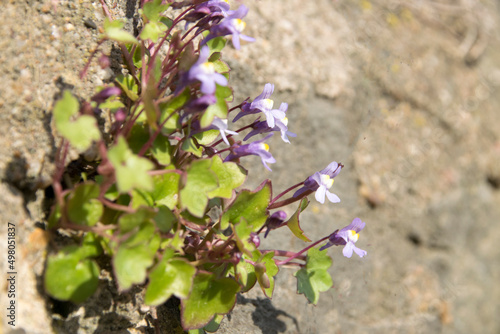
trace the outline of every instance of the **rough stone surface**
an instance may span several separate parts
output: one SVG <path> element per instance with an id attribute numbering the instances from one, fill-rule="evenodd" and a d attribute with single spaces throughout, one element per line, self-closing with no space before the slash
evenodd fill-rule
<path id="1" fill-rule="evenodd" d="M 335 205 L 321 205 L 313 200 L 301 217 L 302 226 L 310 239 L 317 239 L 359 217 L 368 224 L 357 245 L 368 251 L 368 258 L 343 258 L 340 248 L 332 248 L 334 289 L 322 294 L 315 308 L 295 292 L 296 284 L 292 269 L 284 268 L 279 273 L 273 299 L 268 301 L 258 289 L 238 297 L 238 304 L 222 324 L 219 333 L 498 333 L 500 328 L 497 316 L 500 312 L 500 251 L 497 245 L 500 235 L 500 137 L 498 130 L 500 98 L 496 92 L 500 85 L 499 9 L 497 1 L 432 1 L 366 0 L 352 1 L 246 0 L 249 11 L 245 33 L 258 39 L 255 43 L 243 45 L 240 51 L 227 50 L 223 55 L 230 64 L 237 101 L 258 95 L 267 81 L 276 84 L 275 103 L 289 102 L 289 129 L 299 135 L 288 145 L 273 137 L 271 151 L 277 160 L 269 174 L 256 159 L 248 158 L 253 187 L 265 177 L 272 179 L 275 193 L 297 183 L 334 160 L 343 162 L 346 166 L 333 185 L 342 202 Z M 17 328 L 29 333 L 151 333 L 156 315 L 161 333 L 181 332 L 177 324 L 169 322 L 174 304 L 154 311 L 141 306 L 142 295 L 140 289 L 119 295 L 104 267 L 98 292 L 85 304 L 74 306 L 53 302 L 43 292 L 41 277 L 49 241 L 46 234 L 34 224 L 45 219 L 43 190 L 50 182 L 58 140 L 53 137 L 50 110 L 63 88 L 70 88 L 79 97 L 88 98 L 96 86 L 110 80 L 113 76 L 93 65 L 84 82 L 77 78 L 100 33 L 84 24 L 87 18 L 101 25 L 103 17 L 99 1 L 31 1 L 4 3 L 0 19 L 6 29 L 0 29 L 0 76 L 0 128 L 4 145 L 0 145 L 1 239 L 6 240 L 7 222 L 16 223 L 18 239 L 19 309 Z M 286 231 L 269 235 L 263 247 L 301 250 L 305 245 Z M 114 16 L 134 20 L 135 1 L 126 1 L 111 10 Z M 12 331 L 2 315 L 0 334 Z M 5 256 L 0 256 L 0 266 L 5 273 Z M 0 251 L 5 255 L 7 243 L 0 242 Z M 7 298 L 1 293 L 0 302 L 4 306 Z"/>

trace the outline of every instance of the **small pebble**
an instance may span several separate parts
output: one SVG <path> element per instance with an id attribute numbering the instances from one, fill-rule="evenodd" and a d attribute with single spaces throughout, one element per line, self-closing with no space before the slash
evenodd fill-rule
<path id="1" fill-rule="evenodd" d="M 87 28 L 96 29 L 97 29 L 97 27 L 96 23 L 95 23 L 91 20 L 90 19 L 86 19 L 85 21 L 84 19 L 84 24 Z"/>
<path id="2" fill-rule="evenodd" d="M 72 23 L 68 23 L 64 25 L 64 28 L 65 32 L 73 31 L 75 29 L 74 25 L 70 24 Z"/>

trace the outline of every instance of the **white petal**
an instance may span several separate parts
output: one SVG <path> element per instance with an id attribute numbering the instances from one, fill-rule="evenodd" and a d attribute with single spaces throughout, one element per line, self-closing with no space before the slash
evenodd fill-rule
<path id="1" fill-rule="evenodd" d="M 325 202 L 325 198 L 326 188 L 323 186 L 321 186 L 316 190 L 315 195 L 316 200 L 322 204 Z"/>
<path id="2" fill-rule="evenodd" d="M 329 201 L 333 203 L 337 203 L 340 202 L 340 198 L 335 194 L 332 193 L 328 191 L 326 193 L 327 198 L 328 196 Z"/>

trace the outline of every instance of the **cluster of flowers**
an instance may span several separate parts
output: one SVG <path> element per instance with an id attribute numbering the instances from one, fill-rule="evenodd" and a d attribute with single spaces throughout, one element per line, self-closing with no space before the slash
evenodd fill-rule
<path id="1" fill-rule="evenodd" d="M 230 146 L 229 152 L 224 161 L 233 161 L 245 156 L 252 155 L 259 156 L 265 168 L 272 171 L 268 165 L 277 162 L 269 151 L 269 147 L 265 142 L 276 132 L 280 132 L 283 141 L 290 144 L 289 137 L 297 137 L 294 133 L 288 131 L 288 121 L 286 114 L 288 107 L 288 103 L 281 103 L 278 109 L 273 109 L 274 101 L 270 98 L 274 91 L 274 85 L 268 82 L 260 95 L 251 102 L 245 101 L 239 105 L 240 111 L 234 118 L 233 122 L 249 115 L 263 115 L 266 119 L 261 121 L 259 116 L 252 124 L 237 131 L 228 130 L 228 120 L 215 117 L 209 129 L 215 129 L 219 130 L 223 142 Z M 235 11 L 230 10 L 229 4 L 225 1 L 219 0 L 210 0 L 198 5 L 187 18 L 188 22 L 198 20 L 197 26 L 205 26 L 209 21 L 213 24 L 208 35 L 201 42 L 201 47 L 198 59 L 188 71 L 182 74 L 177 92 L 182 91 L 188 84 L 199 83 L 202 96 L 198 98 L 195 104 L 205 107 L 216 102 L 215 93 L 217 84 L 221 86 L 227 86 L 228 82 L 225 76 L 216 72 L 213 63 L 209 61 L 209 48 L 205 45 L 212 38 L 231 35 L 233 45 L 236 49 L 240 49 L 240 39 L 251 42 L 255 39 L 242 34 L 246 22 L 242 20 L 249 10 L 243 4 Z M 295 186 L 304 185 L 292 195 L 295 200 L 299 200 L 313 192 L 317 201 L 323 204 L 326 196 L 331 203 L 340 203 L 340 198 L 329 190 L 332 186 L 335 178 L 340 172 L 344 165 L 333 162 L 324 169 L 311 175 L 303 182 Z M 366 224 L 356 217 L 352 223 L 340 230 L 333 232 L 328 238 L 328 242 L 321 250 L 336 245 L 344 245 L 343 254 L 347 257 L 351 257 L 353 252 L 362 257 L 368 253 L 356 247 L 355 244 L 359 237 L 359 233 Z M 264 138 L 247 144 L 229 143 L 228 137 L 236 135 L 242 130 L 248 128 L 253 129 L 243 138 L 244 142 L 256 135 L 270 133 Z M 271 229 L 281 226 L 287 217 L 284 211 L 277 211 L 268 220 L 266 236 Z"/>
<path id="2" fill-rule="evenodd" d="M 226 77 L 215 70 L 214 62 L 209 61 L 210 51 L 207 42 L 214 38 L 224 36 L 231 36 L 232 44 L 236 49 L 240 49 L 240 39 L 251 42 L 256 39 L 242 34 L 246 23 L 242 20 L 246 15 L 249 9 L 242 4 L 237 10 L 230 10 L 229 4 L 222 0 L 210 0 L 197 5 L 184 19 L 188 24 L 194 22 L 200 31 L 209 26 L 209 32 L 202 41 L 197 61 L 186 71 L 180 75 L 179 83 L 173 95 L 178 95 L 187 87 L 194 84 L 199 85 L 200 96 L 190 102 L 187 110 L 203 110 L 216 102 L 216 86 L 228 86 L 228 81 Z M 288 104 L 283 102 L 278 109 L 273 109 L 274 101 L 270 98 L 274 91 L 274 85 L 267 82 L 262 92 L 251 103 L 248 99 L 239 105 L 240 112 L 233 118 L 232 123 L 243 117 L 251 115 L 263 115 L 266 119 L 261 121 L 259 117 L 250 124 L 236 131 L 229 130 L 228 120 L 215 117 L 210 126 L 204 129 L 200 128 L 199 121 L 192 125 L 194 130 L 192 134 L 212 129 L 220 130 L 221 141 L 230 147 L 223 151 L 230 151 L 223 161 L 235 161 L 244 156 L 252 155 L 259 156 L 265 168 L 272 171 L 268 164 L 276 163 L 275 159 L 269 151 L 269 145 L 265 143 L 275 132 L 279 132 L 284 142 L 290 143 L 289 137 L 296 137 L 296 134 L 289 131 L 287 118 Z M 333 203 L 340 203 L 340 198 L 330 191 L 334 183 L 334 179 L 340 172 L 343 165 L 333 161 L 324 169 L 311 175 L 303 182 L 292 186 L 289 190 L 302 185 L 292 196 L 292 200 L 287 202 L 297 201 L 314 192 L 317 201 L 323 204 L 326 198 Z M 362 257 L 368 253 L 356 247 L 355 244 L 359 237 L 359 233 L 366 224 L 356 217 L 349 225 L 332 233 L 328 238 L 328 242 L 321 250 L 336 245 L 344 245 L 343 254 L 347 257 L 351 257 L 353 252 Z M 266 237 L 270 230 L 283 226 L 286 216 L 285 211 L 278 211 L 269 217 L 267 225 Z M 262 139 L 245 144 L 239 142 L 229 142 L 228 138 L 237 135 L 245 129 L 252 129 L 242 140 L 246 141 L 259 134 L 269 134 Z M 119 89 L 110 87 L 118 92 L 103 91 L 104 96 L 93 97 L 103 100 L 111 95 L 119 93 Z M 275 198 L 281 198 L 288 190 Z"/>

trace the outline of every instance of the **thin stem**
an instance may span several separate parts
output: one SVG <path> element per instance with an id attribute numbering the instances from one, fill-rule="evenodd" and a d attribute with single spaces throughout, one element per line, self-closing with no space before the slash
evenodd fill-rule
<path id="1" fill-rule="evenodd" d="M 296 197 L 292 197 L 288 199 L 278 202 L 272 204 L 268 206 L 268 210 L 273 209 L 285 206 L 292 203 L 300 200 L 305 197 L 314 192 L 313 190 L 309 190 Z"/>
<path id="2" fill-rule="evenodd" d="M 325 237 L 317 241 L 300 251 L 301 252 L 296 253 L 290 257 L 282 261 L 275 261 L 276 265 L 283 265 L 298 257 L 303 253 L 307 251 L 311 248 L 324 241 L 330 237 L 328 236 Z"/>
<path id="3" fill-rule="evenodd" d="M 80 73 L 80 79 L 83 79 L 86 75 L 89 68 L 92 60 L 95 55 L 99 49 L 100 45 L 104 42 L 104 39 L 100 39 L 102 40 L 99 40 L 97 46 L 96 46 L 94 51 L 91 54 L 84 68 Z"/>
<path id="4" fill-rule="evenodd" d="M 285 194 L 297 187 L 304 184 L 304 182 L 301 182 L 287 189 L 278 195 L 273 199 L 271 200 L 270 205 L 274 204 L 276 201 L 276 200 L 280 198 Z"/>
<path id="5" fill-rule="evenodd" d="M 100 201 L 106 206 L 112 209 L 119 211 L 123 211 L 129 213 L 135 213 L 136 211 L 136 210 L 128 206 L 121 205 L 116 203 L 112 202 L 105 198 L 100 198 Z"/>
<path id="6" fill-rule="evenodd" d="M 172 21 L 172 25 L 171 26 L 165 33 L 163 37 L 155 48 L 155 50 L 151 58 L 154 60 L 161 47 L 166 40 L 173 29 L 182 19 L 190 10 L 194 8 L 194 6 L 190 6 L 183 12 Z"/>

